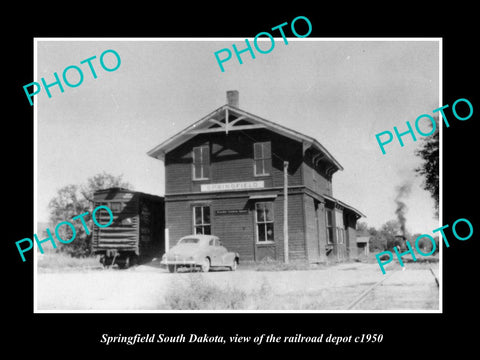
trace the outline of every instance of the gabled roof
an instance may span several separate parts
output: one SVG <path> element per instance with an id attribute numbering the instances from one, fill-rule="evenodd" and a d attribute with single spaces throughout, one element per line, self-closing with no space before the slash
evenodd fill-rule
<path id="1" fill-rule="evenodd" d="M 196 122 L 147 152 L 148 155 L 157 159 L 163 159 L 165 154 L 197 135 L 203 133 L 225 132 L 258 129 L 264 128 L 305 144 L 317 152 L 319 159 L 326 159 L 336 167 L 336 170 L 343 170 L 343 168 L 337 160 L 315 139 L 273 122 L 247 112 L 231 105 L 226 104 L 212 112 Z"/>

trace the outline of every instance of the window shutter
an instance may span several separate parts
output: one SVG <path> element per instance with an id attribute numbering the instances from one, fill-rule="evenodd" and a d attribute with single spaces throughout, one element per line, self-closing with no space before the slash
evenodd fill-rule
<path id="1" fill-rule="evenodd" d="M 258 159 L 262 158 L 262 144 L 260 143 L 254 143 L 254 159 Z"/>
<path id="2" fill-rule="evenodd" d="M 271 144 L 272 143 L 268 142 L 263 143 L 263 144 L 264 172 L 266 174 L 271 174 L 271 162 L 272 164 L 271 157 Z"/>
<path id="3" fill-rule="evenodd" d="M 263 152 L 263 158 L 268 159 L 272 158 L 271 157 L 271 143 L 269 142 L 264 142 L 263 144 L 262 142 Z"/>
<path id="4" fill-rule="evenodd" d="M 209 146 L 203 146 L 201 147 L 202 153 L 202 163 L 208 165 L 210 164 L 210 157 Z"/>
<path id="5" fill-rule="evenodd" d="M 197 164 L 201 163 L 201 148 L 197 147 L 196 146 L 193 150 L 193 163 L 196 164 Z"/>
<path id="6" fill-rule="evenodd" d="M 210 155 L 209 146 L 204 146 L 200 149 L 202 149 L 202 155 L 203 173 L 203 177 L 206 178 L 210 178 Z"/>

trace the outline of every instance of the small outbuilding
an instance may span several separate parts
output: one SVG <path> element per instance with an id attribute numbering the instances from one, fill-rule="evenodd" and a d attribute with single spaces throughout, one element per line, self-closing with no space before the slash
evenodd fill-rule
<path id="1" fill-rule="evenodd" d="M 361 233 L 357 235 L 357 247 L 358 251 L 357 254 L 359 258 L 366 257 L 369 255 L 370 251 L 369 247 L 369 243 L 371 236 L 367 233 Z"/>

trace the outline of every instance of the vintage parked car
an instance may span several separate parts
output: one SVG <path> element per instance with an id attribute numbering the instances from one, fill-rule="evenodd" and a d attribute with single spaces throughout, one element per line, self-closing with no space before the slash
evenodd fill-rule
<path id="1" fill-rule="evenodd" d="M 204 272 L 208 272 L 211 267 L 229 267 L 232 271 L 236 270 L 239 260 L 239 254 L 234 252 L 229 252 L 222 244 L 218 237 L 213 235 L 204 235 L 199 234 L 195 235 L 189 235 L 181 238 L 174 247 L 173 247 L 163 255 L 161 264 L 167 266 L 169 271 L 173 273 L 180 267 L 200 268 Z"/>

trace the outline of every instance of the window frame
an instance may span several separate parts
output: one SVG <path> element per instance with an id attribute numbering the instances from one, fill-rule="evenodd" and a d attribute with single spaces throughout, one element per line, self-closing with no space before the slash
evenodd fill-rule
<path id="1" fill-rule="evenodd" d="M 209 205 L 196 205 L 192 206 L 192 230 L 193 228 L 192 234 L 195 235 L 201 235 L 201 234 L 205 235 L 205 232 L 205 227 L 209 227 L 210 232 L 206 234 L 207 235 L 211 235 L 212 233 L 212 225 L 211 210 L 211 206 Z M 197 224 L 196 221 L 196 208 L 201 208 L 201 224 Z M 211 220 L 207 223 L 205 222 L 204 213 L 204 208 L 209 208 L 209 220 Z M 202 231 L 201 233 L 197 233 L 197 227 L 201 227 Z"/>
<path id="2" fill-rule="evenodd" d="M 255 226 L 255 241 L 257 245 L 270 244 L 275 244 L 275 228 L 274 205 L 274 201 L 264 201 L 262 202 L 256 202 L 254 210 Z M 265 211 L 264 207 L 264 221 L 258 222 L 258 215 L 257 206 L 263 204 L 271 204 L 271 220 L 267 220 Z M 273 240 L 269 240 L 266 238 L 267 234 L 267 224 L 272 224 L 273 236 Z M 260 224 L 265 226 L 264 234 L 265 232 L 265 240 L 260 240 L 259 228 Z"/>
<path id="3" fill-rule="evenodd" d="M 326 218 L 325 221 L 326 227 L 325 225 L 326 231 L 326 235 L 327 245 L 331 245 L 335 244 L 335 235 L 336 229 L 334 226 L 334 211 L 335 210 L 326 208 L 325 210 L 325 214 Z M 330 212 L 331 216 L 331 223 L 330 225 L 328 220 L 329 220 L 328 216 Z M 329 235 L 329 234 L 331 233 L 331 239 Z"/>
<path id="4" fill-rule="evenodd" d="M 210 178 L 210 148 L 209 144 L 203 144 L 205 145 L 196 146 L 192 148 L 192 180 L 195 181 L 209 180 Z M 195 149 L 200 149 L 201 157 L 200 162 L 196 162 L 195 153 Z M 195 168 L 196 166 L 200 166 L 201 172 L 201 177 L 196 177 L 196 173 Z M 205 161 L 204 156 L 204 152 L 206 151 L 208 154 L 208 161 Z M 205 178 L 205 168 L 208 167 L 208 172 L 209 176 Z"/>
<path id="5" fill-rule="evenodd" d="M 340 209 L 335 209 L 335 225 L 337 237 L 337 244 L 345 244 L 345 225 L 343 219 L 343 215 L 344 217 L 343 211 L 339 210 Z M 341 220 L 341 225 L 339 221 L 336 220 Z M 338 213 L 338 218 L 337 216 Z"/>
<path id="6" fill-rule="evenodd" d="M 264 141 L 262 142 L 254 142 L 253 145 L 253 154 L 254 176 L 256 177 L 269 176 L 271 175 L 270 171 L 266 170 L 268 163 L 270 170 L 271 168 L 271 142 L 269 141 Z M 265 171 L 261 173 L 257 173 L 257 161 L 261 161 L 263 166 L 263 171 Z M 260 157 L 256 157 L 256 150 L 255 152 L 256 145 L 260 145 L 261 151 L 261 155 Z M 269 145 L 270 149 L 270 157 L 265 156 L 265 151 L 264 147 Z M 269 163 L 266 162 L 269 161 Z"/>

